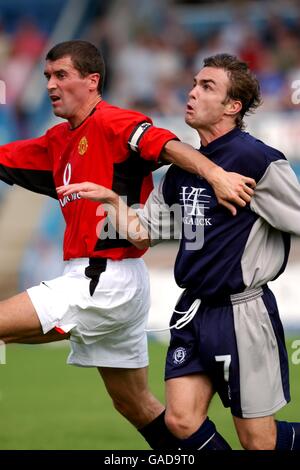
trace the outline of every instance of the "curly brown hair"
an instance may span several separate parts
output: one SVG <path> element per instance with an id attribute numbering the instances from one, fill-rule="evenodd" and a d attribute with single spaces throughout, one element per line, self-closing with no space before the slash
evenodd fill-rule
<path id="1" fill-rule="evenodd" d="M 204 58 L 204 67 L 209 67 L 220 68 L 224 70 L 228 73 L 230 84 L 227 93 L 227 98 L 241 101 L 242 105 L 242 109 L 237 115 L 235 119 L 236 126 L 243 130 L 245 126 L 243 120 L 244 116 L 254 111 L 261 103 L 260 85 L 257 79 L 253 73 L 249 68 L 247 63 L 240 60 L 235 56 L 225 53 L 224 53 Z"/>

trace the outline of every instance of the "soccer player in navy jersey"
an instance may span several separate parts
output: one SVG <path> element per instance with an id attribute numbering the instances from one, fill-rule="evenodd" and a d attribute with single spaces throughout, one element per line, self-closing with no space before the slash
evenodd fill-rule
<path id="1" fill-rule="evenodd" d="M 126 194 L 130 204 L 145 202 L 152 188 L 151 171 L 157 167 L 158 161 L 175 163 L 206 178 L 213 185 L 219 201 L 234 214 L 237 210 L 232 203 L 244 206 L 252 194 L 251 185 L 255 185 L 254 179 L 235 174 L 229 174 L 188 145 L 181 143 L 172 132 L 155 127 L 147 116 L 110 105 L 101 98 L 105 71 L 103 59 L 96 47 L 86 41 L 68 41 L 54 46 L 47 54 L 44 74 L 54 114 L 66 120 L 50 129 L 41 137 L 11 143 L 0 147 L 0 178 L 9 184 L 17 184 L 26 188 L 58 199 L 66 222 L 64 241 L 64 256 L 66 267 L 63 275 L 53 280 L 46 280 L 22 293 L 0 303 L 0 339 L 5 342 L 37 343 L 70 338 L 71 351 L 67 363 L 90 367 L 97 367 L 115 406 L 133 425 L 142 430 L 151 423 L 152 442 L 155 447 L 168 447 L 168 432 L 161 414 L 164 408 L 147 388 L 147 372 L 148 358 L 145 328 L 149 304 L 149 290 L 147 273 L 141 257 L 143 252 L 124 239 L 103 237 L 108 229 L 104 212 L 96 212 L 96 203 L 73 196 L 57 196 L 55 187 L 85 180 L 104 185 L 120 194 Z"/>
<path id="2" fill-rule="evenodd" d="M 129 207 L 111 190 L 88 182 L 59 188 L 59 193 L 64 195 L 77 194 L 82 198 L 104 202 L 109 215 L 121 234 L 141 249 L 169 237 L 174 228 L 172 213 L 181 227 L 181 241 L 175 265 L 175 276 L 177 284 L 184 289 L 170 322 L 171 337 L 167 355 L 165 372 L 167 401 L 165 421 L 174 438 L 174 448 L 213 449 L 229 449 L 228 445 L 208 417 L 209 404 L 216 391 L 225 406 L 231 408 L 234 423 L 241 443 L 245 449 L 284 450 L 300 450 L 300 424 L 274 420 L 274 414 L 290 400 L 287 354 L 283 329 L 274 296 L 267 283 L 280 275 L 286 267 L 290 245 L 290 234 L 300 235 L 300 186 L 292 169 L 282 153 L 244 132 L 243 116 L 260 104 L 259 84 L 245 63 L 228 54 L 220 54 L 204 60 L 204 66 L 196 76 L 188 100 L 186 111 L 186 122 L 198 131 L 201 141 L 200 151 L 228 171 L 240 172 L 251 176 L 257 183 L 254 195 L 249 205 L 238 210 L 234 218 L 218 203 L 209 182 L 173 165 L 169 168 L 158 189 L 153 190 L 144 208 L 136 211 Z"/>

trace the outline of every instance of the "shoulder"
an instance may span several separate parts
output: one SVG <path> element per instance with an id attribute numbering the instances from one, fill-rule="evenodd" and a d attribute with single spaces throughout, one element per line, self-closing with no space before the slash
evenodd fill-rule
<path id="1" fill-rule="evenodd" d="M 182 169 L 176 165 L 172 163 L 169 167 L 162 181 L 162 192 L 166 201 L 170 204 L 174 203 L 177 197 L 178 189 L 182 184 L 187 185 L 192 183 L 195 175 Z"/>
<path id="2" fill-rule="evenodd" d="M 165 181 L 167 181 L 169 185 L 172 181 L 174 183 L 177 181 L 181 179 L 185 176 L 190 174 L 192 174 L 174 164 L 173 164 L 171 165 L 170 165 L 166 173 L 165 177 Z"/>
<path id="3" fill-rule="evenodd" d="M 236 170 L 254 178 L 258 181 L 263 175 L 271 163 L 280 160 L 287 160 L 281 151 L 266 144 L 262 141 L 253 136 L 247 132 L 241 131 L 237 137 L 235 147 L 240 164 L 240 167 Z"/>
<path id="4" fill-rule="evenodd" d="M 67 122 L 63 122 L 56 125 L 47 130 L 46 135 L 50 137 L 57 135 L 60 135 L 66 133 L 69 129 L 69 125 Z"/>
<path id="5" fill-rule="evenodd" d="M 105 101 L 101 101 L 98 106 L 94 114 L 94 117 L 97 123 L 104 127 L 117 131 L 125 127 L 137 125 L 138 123 L 145 122 L 152 124 L 152 120 L 147 116 L 137 111 L 122 108 L 110 104 Z"/>
<path id="6" fill-rule="evenodd" d="M 278 160 L 282 159 L 286 159 L 283 153 L 277 149 L 270 146 L 266 144 L 262 141 L 253 136 L 247 132 L 242 131 L 239 136 L 240 143 L 243 150 L 254 155 L 259 155 L 264 156 L 269 163 Z"/>

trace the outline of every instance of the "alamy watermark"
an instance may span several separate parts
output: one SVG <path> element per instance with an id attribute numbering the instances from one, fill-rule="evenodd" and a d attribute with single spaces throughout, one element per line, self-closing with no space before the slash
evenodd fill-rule
<path id="1" fill-rule="evenodd" d="M 0 105 L 6 104 L 6 85 L 4 81 L 2 80 L 0 80 Z"/>
<path id="2" fill-rule="evenodd" d="M 291 99 L 292 103 L 296 105 L 300 104 L 300 80 L 294 80 L 291 85 L 291 88 L 295 90 L 292 94 Z"/>
<path id="3" fill-rule="evenodd" d="M 294 351 L 292 354 L 291 360 L 292 364 L 297 365 L 299 365 L 300 363 L 300 339 L 297 339 L 292 342 L 291 347 Z"/>
<path id="4" fill-rule="evenodd" d="M 199 250 L 203 247 L 204 239 L 204 227 L 212 224 L 210 218 L 205 217 L 203 208 L 198 204 L 196 210 L 190 206 L 186 207 L 180 204 L 173 204 L 172 206 L 156 204 L 150 204 L 142 208 L 138 203 L 129 207 L 138 214 L 139 218 L 133 217 L 127 218 L 123 211 L 118 211 L 109 204 L 103 203 L 97 206 L 96 215 L 101 218 L 96 228 L 97 236 L 100 240 L 105 240 L 126 239 L 129 235 L 132 240 L 140 240 L 147 235 L 153 244 L 161 240 L 166 240 L 183 239 L 185 244 L 185 250 Z M 127 197 L 121 197 L 126 204 Z M 103 219 L 108 216 L 103 223 Z"/>
<path id="5" fill-rule="evenodd" d="M 4 342 L 0 340 L 0 365 L 5 365 L 6 363 L 6 346 Z"/>

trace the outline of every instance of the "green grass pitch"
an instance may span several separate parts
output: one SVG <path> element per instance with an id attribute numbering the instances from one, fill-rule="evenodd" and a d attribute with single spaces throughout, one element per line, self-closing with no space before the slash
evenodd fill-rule
<path id="1" fill-rule="evenodd" d="M 80 368 L 65 365 L 68 348 L 68 344 L 58 347 L 53 345 L 33 346 L 12 345 L 7 347 L 7 363 L 0 365 L 0 449 L 105 449 L 110 450 L 135 449 L 148 449 L 147 445 L 131 425 L 114 410 L 96 370 Z M 282 420 L 300 421 L 300 365 L 292 365 L 291 339 L 288 343 L 292 400 L 277 416 Z M 164 360 L 166 345 L 150 341 L 150 357 L 151 363 L 149 377 L 151 389 L 160 399 L 164 401 L 163 378 Z M 213 401 L 209 415 L 218 428 L 234 449 L 240 448 L 232 423 L 230 412 L 222 406 L 217 396 Z"/>

